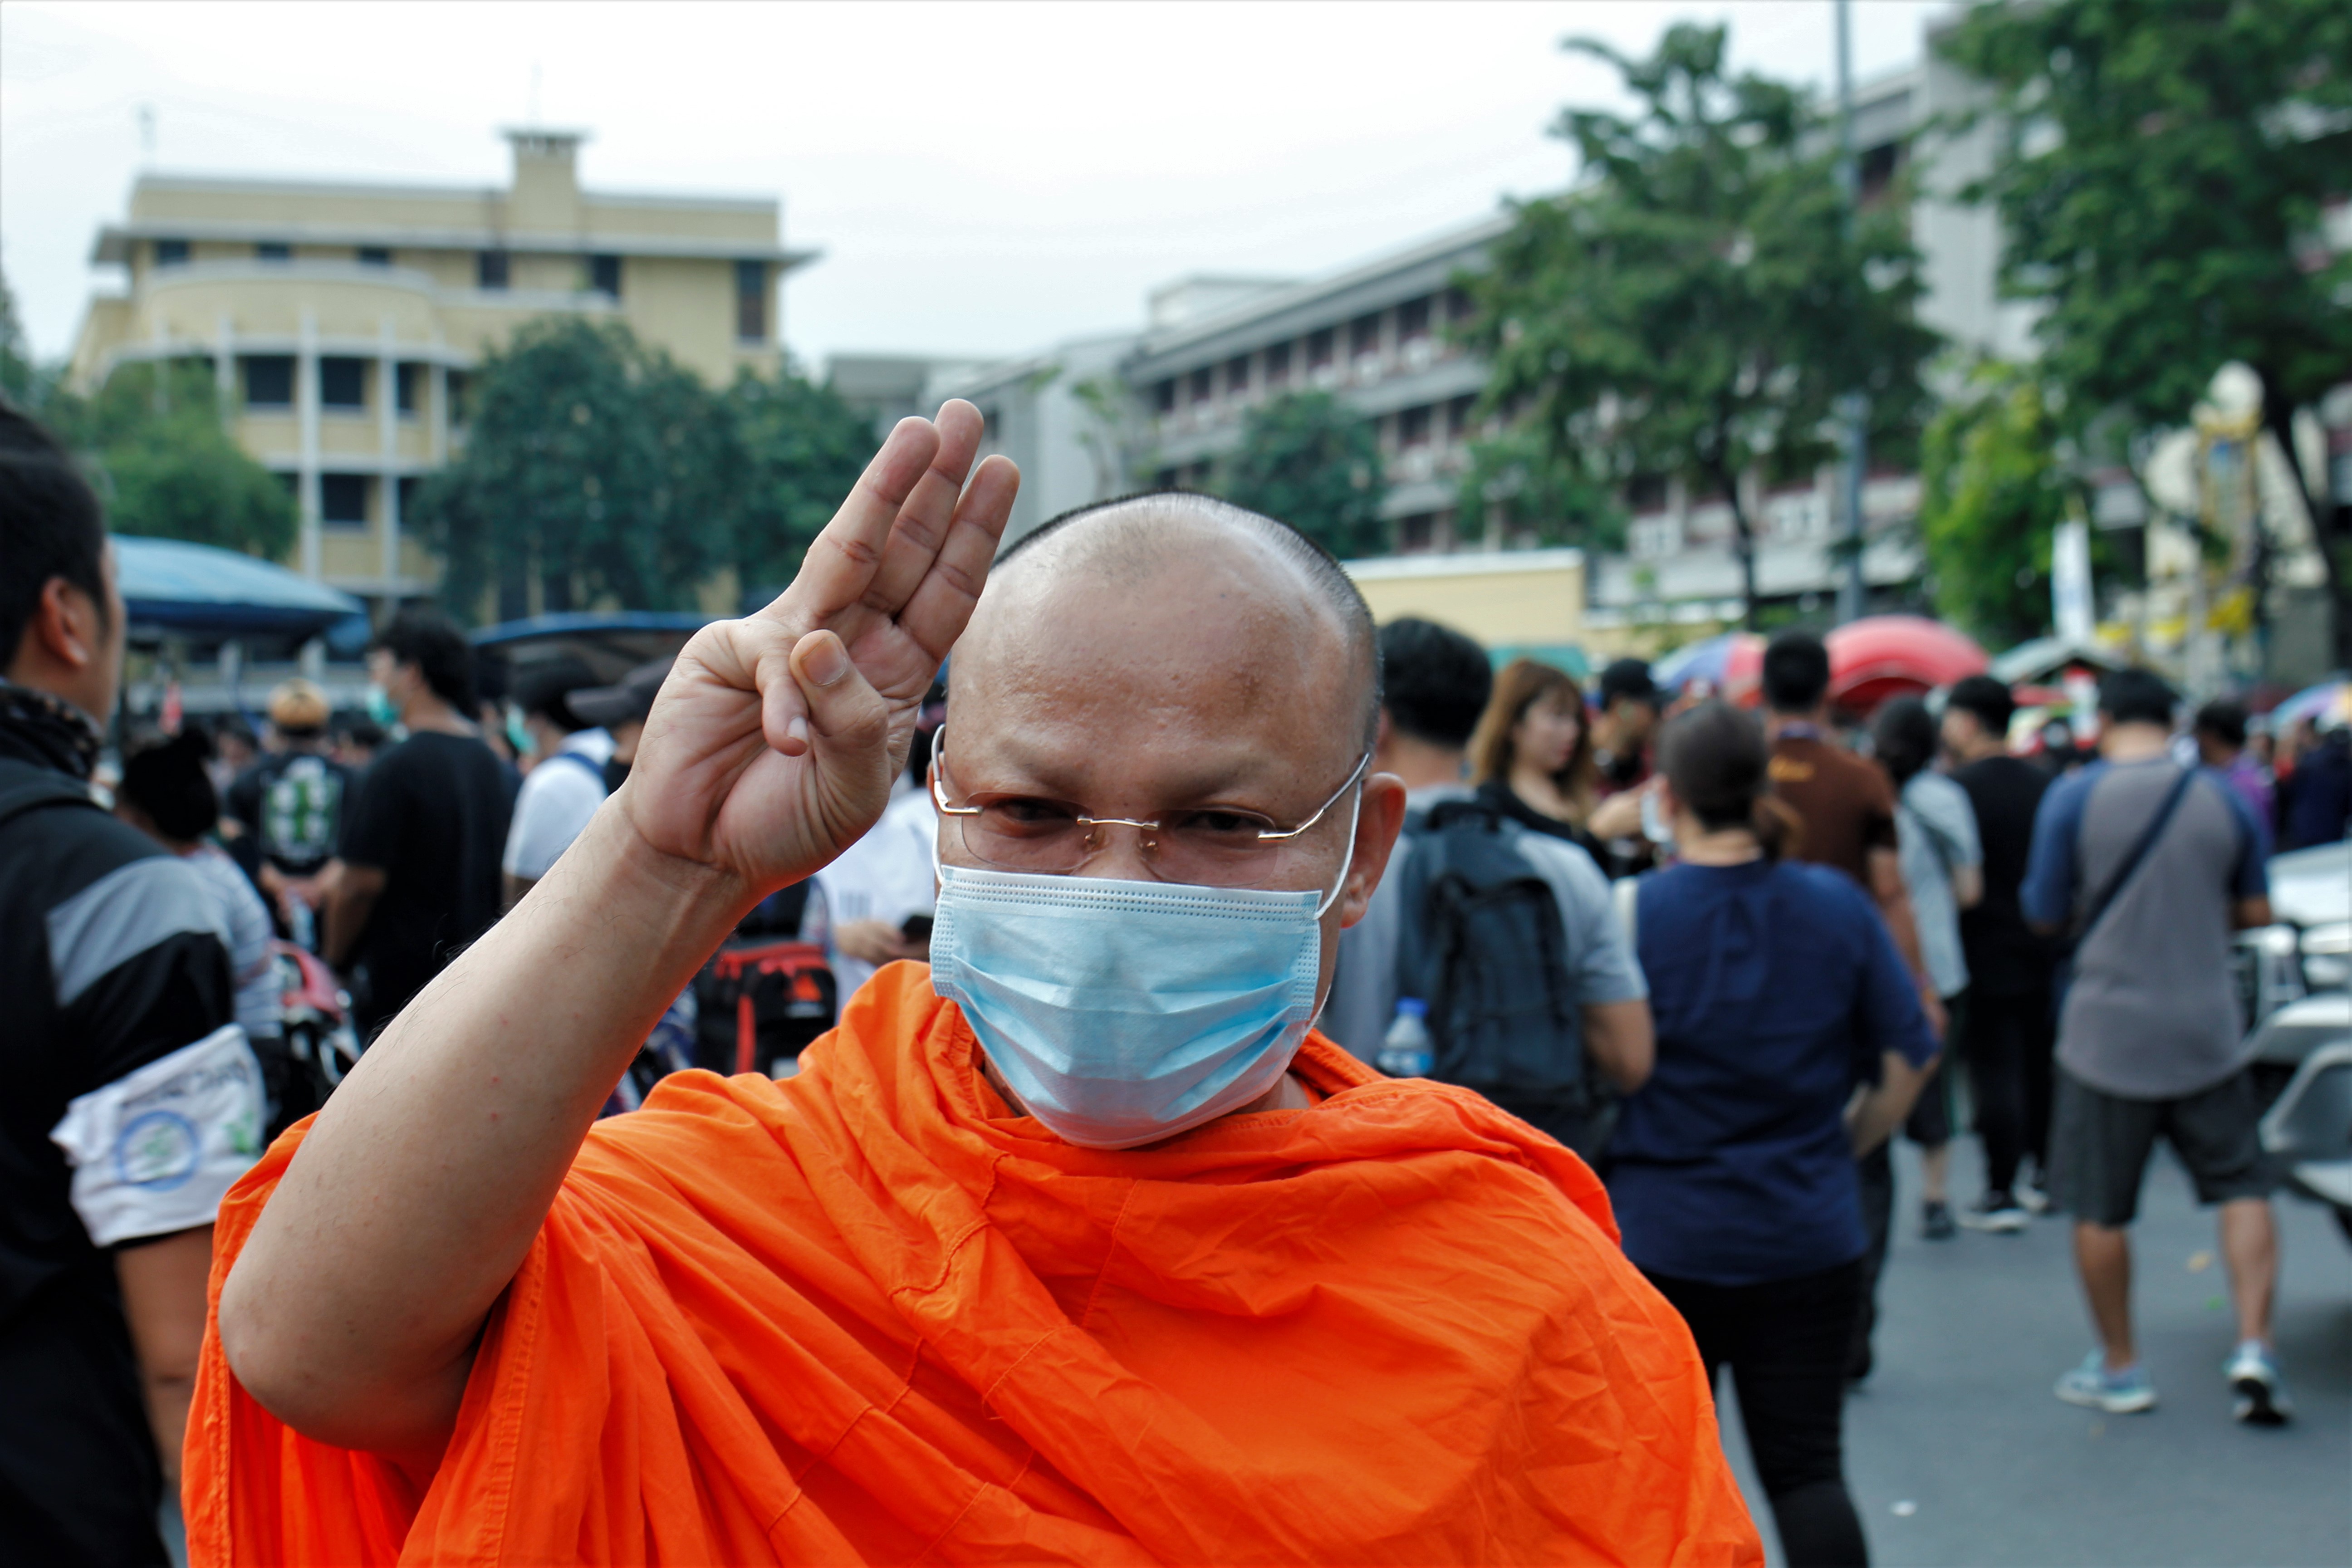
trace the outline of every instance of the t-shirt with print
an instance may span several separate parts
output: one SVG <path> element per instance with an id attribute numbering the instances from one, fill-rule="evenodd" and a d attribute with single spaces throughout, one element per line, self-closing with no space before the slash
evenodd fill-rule
<path id="1" fill-rule="evenodd" d="M 8 1013 L 0 1033 L 0 1558 L 12 1562 L 163 1562 L 154 1521 L 162 1475 L 119 1293 L 113 1249 L 210 1223 L 222 1195 L 257 1155 L 262 1105 L 259 1072 L 236 1024 L 230 967 L 219 915 L 195 871 L 90 802 L 70 748 L 49 745 L 32 697 L 0 687 L 0 991 Z"/>
<path id="2" fill-rule="evenodd" d="M 1865 889 L 1870 886 L 1868 862 L 1871 850 L 1899 848 L 1892 783 L 1876 765 L 1813 734 L 1809 725 L 1786 728 L 1773 744 L 1769 769 L 1774 791 L 1802 820 L 1802 832 L 1793 858 L 1842 870 Z"/>
<path id="3" fill-rule="evenodd" d="M 263 757 L 232 782 L 224 803 L 226 813 L 257 838 L 262 856 L 280 871 L 294 876 L 313 876 L 335 852 L 343 814 L 352 796 L 357 774 L 352 769 L 327 757 L 306 752 L 287 752 Z"/>
<path id="4" fill-rule="evenodd" d="M 1977 996 L 2027 997 L 2048 990 L 2053 955 L 2048 940 L 2030 929 L 2019 905 L 2020 889 L 2026 873 L 2037 810 L 2053 780 L 2049 772 L 2019 757 L 2000 754 L 1967 763 L 1952 774 L 1973 807 L 1983 859 L 1983 893 L 1978 904 L 1960 912 L 1959 924 L 1971 989 Z"/>
<path id="5" fill-rule="evenodd" d="M 1970 975 L 1962 949 L 1952 873 L 1959 868 L 1978 866 L 1981 859 L 1973 811 L 1965 793 L 1949 778 L 1931 771 L 1916 774 L 1901 790 L 1897 809 L 1900 866 L 1915 916 L 1923 966 L 1940 997 L 1952 998 L 1970 984 Z"/>
<path id="6" fill-rule="evenodd" d="M 1759 860 L 1731 867 L 1683 865 L 1640 879 L 1635 898 L 1640 963 L 1649 977 L 1657 1045 L 1653 1076 L 1624 1101 L 1602 1168 L 1628 1258 L 1647 1272 L 1732 1287 L 1796 1278 L 1848 1263 L 1867 1248 L 1855 1163 L 1843 1113 L 1857 1084 L 1872 1078 L 1887 1050 L 1919 1067 L 1937 1052 L 1911 978 L 1871 900 L 1850 879 L 1823 868 Z"/>
<path id="7" fill-rule="evenodd" d="M 2217 773 L 2200 768 L 2158 840 L 2076 950 L 2060 1022 L 2056 1059 L 2069 1074 L 2092 1088 L 2117 1097 L 2154 1100 L 2191 1096 L 2229 1078 L 2248 1061 L 2251 1043 L 2240 1027 L 2232 966 L 2235 902 L 2267 894 L 2260 830 L 2242 799 Z M 2092 897 L 2107 887 L 2180 776 L 2176 763 L 2162 757 L 2126 763 L 2097 763 L 2053 784 L 2041 805 L 2021 904 L 2027 919 L 2043 926 L 2073 926 Z"/>
<path id="8" fill-rule="evenodd" d="M 346 821 L 341 853 L 346 861 L 383 870 L 386 880 L 354 951 L 354 968 L 363 973 L 364 984 L 354 989 L 359 1026 L 364 1037 L 391 1017 L 501 912 L 500 861 L 512 809 L 509 786 L 496 754 L 477 737 L 420 731 L 382 753 L 371 766 Z"/>

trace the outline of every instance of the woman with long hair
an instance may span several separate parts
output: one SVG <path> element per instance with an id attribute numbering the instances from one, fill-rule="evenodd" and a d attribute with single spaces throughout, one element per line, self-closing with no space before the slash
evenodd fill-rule
<path id="1" fill-rule="evenodd" d="M 1605 866 L 1600 845 L 1584 825 L 1601 795 L 1601 779 L 1593 753 L 1590 721 L 1581 691 L 1570 676 L 1554 667 L 1520 658 L 1502 669 L 1469 746 L 1472 778 L 1480 798 L 1494 810 L 1532 830 L 1579 844 Z"/>
<path id="2" fill-rule="evenodd" d="M 1710 1373 L 1730 1365 L 1749 1444 L 1791 1568 L 1866 1563 L 1867 1547 L 1842 1472 L 1843 1375 L 1868 1247 L 1855 1158 L 1883 1142 L 1914 1101 L 1937 1047 L 1909 974 L 1869 896 L 1841 872 L 1785 858 L 1798 825 L 1770 792 L 1765 736 L 1756 717 L 1713 700 L 1674 719 L 1663 731 L 1652 805 L 1671 828 L 1677 865 L 1620 886 L 1619 899 L 1650 984 L 1657 1033 L 1654 1075 L 1625 1101 L 1602 1167 L 1628 1256 L 1685 1317 Z"/>

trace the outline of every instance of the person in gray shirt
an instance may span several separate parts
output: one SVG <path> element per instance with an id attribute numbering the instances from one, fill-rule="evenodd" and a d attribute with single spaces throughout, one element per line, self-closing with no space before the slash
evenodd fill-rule
<path id="1" fill-rule="evenodd" d="M 1463 779 L 1467 745 L 1492 688 L 1491 668 L 1483 648 L 1462 634 L 1427 621 L 1404 618 L 1381 628 L 1384 703 L 1371 770 L 1398 775 L 1407 784 L 1409 826 L 1443 801 L 1470 799 L 1475 793 Z M 1568 971 L 1576 988 L 1573 1034 L 1563 1048 L 1581 1051 L 1618 1089 L 1628 1093 L 1646 1079 L 1654 1055 L 1646 984 L 1613 910 L 1607 880 L 1590 855 L 1577 846 L 1504 824 L 1510 844 L 1551 888 L 1560 913 Z M 1411 831 L 1401 841 L 1362 920 L 1343 932 L 1337 973 L 1318 1026 L 1325 1035 L 1367 1062 L 1374 1060 L 1394 1016 L 1401 993 L 1400 966 L 1408 915 L 1402 892 L 1412 846 Z M 1574 1148 L 1582 1130 L 1542 1114 L 1542 1107 L 1505 1106 Z"/>
<path id="2" fill-rule="evenodd" d="M 2218 773 L 2178 766 L 2169 756 L 2173 693 L 2152 673 L 2130 669 L 2105 678 L 2100 692 L 2102 761 L 2053 785 L 2041 803 L 2020 905 L 2036 929 L 2074 934 L 2073 976 L 2061 1003 L 2052 1147 L 2053 1197 L 2074 1215 L 2076 1258 L 2102 1347 L 2058 1383 L 2059 1397 L 2116 1414 L 2147 1409 L 2156 1402 L 2152 1384 L 2137 1362 L 2129 1310 L 2130 1264 L 2127 1232 L 2155 1139 L 2167 1137 L 2192 1175 L 2200 1202 L 2221 1205 L 2220 1236 L 2236 1310 L 2239 1344 L 2226 1369 L 2240 1421 L 2275 1425 L 2288 1414 L 2270 1346 L 2278 1248 L 2257 1131 L 2258 1112 L 2232 984 L 2232 931 L 2271 922 L 2260 831 L 2242 800 Z"/>

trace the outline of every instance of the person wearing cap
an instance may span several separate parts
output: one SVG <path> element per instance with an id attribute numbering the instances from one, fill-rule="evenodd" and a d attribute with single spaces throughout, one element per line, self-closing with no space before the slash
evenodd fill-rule
<path id="1" fill-rule="evenodd" d="M 535 666 L 515 682 L 514 698 L 530 764 L 519 791 L 501 864 L 505 906 L 510 908 L 549 868 L 585 826 L 608 794 L 603 771 L 614 745 L 610 732 L 580 720 L 569 704 L 570 696 L 594 686 L 594 677 L 582 659 L 567 656 Z"/>
<path id="2" fill-rule="evenodd" d="M 513 805 L 509 772 L 482 739 L 475 721 L 471 649 L 456 626 L 434 611 L 402 610 L 378 635 L 367 654 L 370 676 L 409 733 L 372 763 L 349 810 L 323 910 L 325 959 L 352 980 L 354 1018 L 362 1040 L 368 1039 L 501 912 L 500 861 Z"/>
<path id="3" fill-rule="evenodd" d="M 236 776 L 226 794 L 224 813 L 252 837 L 260 853 L 256 879 L 296 940 L 310 947 L 312 919 L 321 899 L 319 878 L 336 848 L 343 814 L 356 784 L 356 772 L 328 755 L 331 707 L 323 689 L 307 679 L 296 678 L 279 683 L 268 695 L 268 716 L 275 747 Z"/>
<path id="4" fill-rule="evenodd" d="M 616 685 L 586 689 L 572 692 L 565 700 L 581 723 L 602 726 L 611 736 L 612 746 L 602 770 L 607 792 L 616 791 L 628 775 L 654 700 L 669 673 L 675 658 L 666 657 L 636 666 Z"/>
<path id="5" fill-rule="evenodd" d="M 1647 663 L 1636 658 L 1617 659 L 1603 669 L 1598 683 L 1600 715 L 1595 726 L 1596 759 L 1606 789 L 1612 793 L 1633 789 L 1645 782 L 1651 772 L 1650 747 L 1659 721 L 1663 700 Z"/>

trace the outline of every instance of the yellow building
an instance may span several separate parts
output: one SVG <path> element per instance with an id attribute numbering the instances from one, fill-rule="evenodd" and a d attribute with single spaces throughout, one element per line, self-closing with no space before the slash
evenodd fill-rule
<path id="1" fill-rule="evenodd" d="M 290 485 L 301 521 L 294 568 L 357 595 L 389 600 L 431 591 L 438 565 L 401 526 L 415 484 L 464 444 L 467 373 L 526 320 L 552 313 L 622 322 L 717 386 L 744 368 L 772 374 L 782 357 L 777 305 L 781 277 L 816 254 L 783 248 L 777 200 L 592 193 L 577 182 L 578 132 L 512 130 L 513 179 L 508 190 L 144 175 L 133 186 L 127 222 L 101 229 L 92 259 L 127 268 L 127 290 L 93 299 L 75 347 L 71 375 L 87 391 L 127 362 L 177 358 L 209 360 L 241 446 Z"/>
<path id="2" fill-rule="evenodd" d="M 1574 547 L 1388 557 L 1342 563 L 1380 624 L 1408 616 L 1437 622 L 1466 634 L 1496 657 L 1525 653 L 1574 668 L 1586 658 L 1586 558 Z"/>

